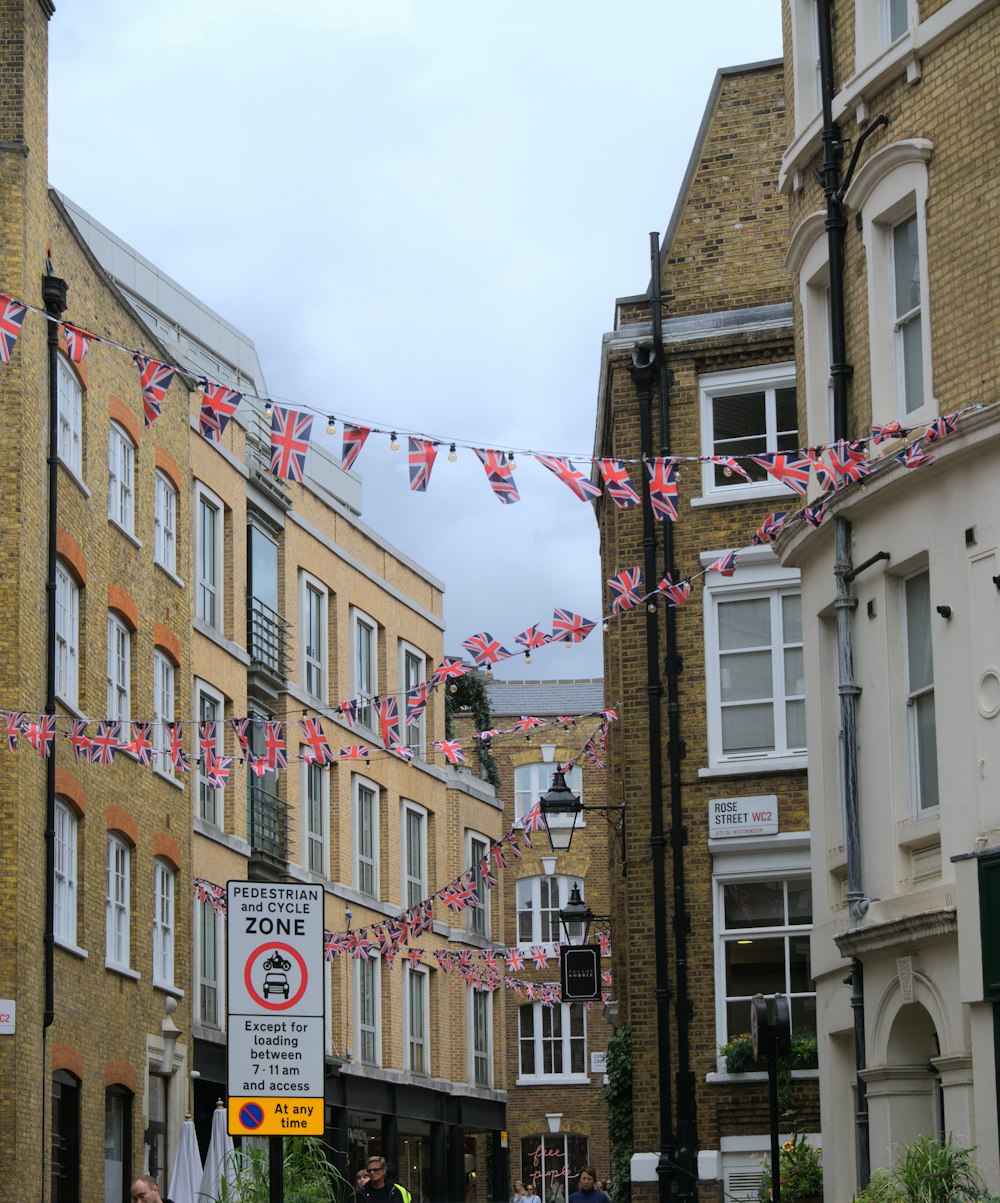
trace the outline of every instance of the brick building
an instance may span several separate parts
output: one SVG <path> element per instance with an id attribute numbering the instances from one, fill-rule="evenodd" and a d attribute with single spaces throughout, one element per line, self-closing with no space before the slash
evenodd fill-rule
<path id="1" fill-rule="evenodd" d="M 602 1178 L 610 1175 L 607 1111 L 602 1094 L 604 1057 L 611 1029 L 600 1004 L 561 1004 L 557 1010 L 507 993 L 505 999 L 505 1043 L 508 1070 L 507 1109 L 510 1183 L 520 1178 L 546 1202 L 575 1191 L 580 1167 L 592 1163 Z M 550 726 L 556 717 L 594 715 L 604 707 L 603 682 L 599 680 L 487 681 L 486 690 L 496 728 L 509 731 L 522 716 L 540 717 L 546 725 L 537 732 L 496 740 L 493 752 L 499 774 L 507 828 L 531 809 L 550 786 L 556 764 L 576 761 L 565 781 L 585 805 L 606 805 L 607 772 L 579 754 L 600 723 L 595 717 L 562 726 Z M 624 872 L 620 854 L 609 852 L 608 828 L 603 816 L 591 813 L 579 819 L 567 851 L 554 854 L 544 831 L 533 836 L 533 847 L 504 871 L 502 944 L 519 948 L 527 959 L 523 980 L 538 983 L 560 980 L 557 961 L 546 970 L 530 969 L 532 948 L 541 944 L 550 954 L 562 940 L 557 911 L 568 903 L 574 884 L 595 916 L 608 916 L 610 879 Z"/>
<path id="2" fill-rule="evenodd" d="M 192 870 L 191 797 L 157 764 L 147 768 L 123 751 L 108 765 L 79 762 L 67 737 L 72 720 L 118 720 L 128 740 L 131 720 L 168 720 L 190 706 L 191 637 L 189 616 L 190 542 L 182 541 L 167 567 L 160 504 L 170 494 L 180 523 L 189 522 L 188 399 L 183 383 L 176 383 L 158 421 L 145 429 L 138 373 L 130 358 L 106 342 L 94 342 L 80 363 L 71 362 L 63 329 L 29 311 L 8 364 L 0 366 L 0 391 L 11 445 L 0 469 L 5 504 L 0 524 L 4 634 L 0 650 L 0 706 L 35 723 L 47 707 L 47 673 L 53 656 L 56 735 L 47 761 L 31 747 L 27 729 L 0 763 L 0 995 L 16 1004 L 0 1045 L 0 1199 L 95 1197 L 92 1183 L 107 1184 L 106 1198 L 127 1196 L 133 1165 L 142 1159 L 145 1130 L 153 1165 L 187 1109 L 191 1044 L 174 1033 L 190 1031 L 191 910 L 187 900 Z M 164 359 L 165 349 L 127 306 L 91 253 L 62 203 L 47 187 L 47 26 L 53 7 L 42 0 L 4 5 L 0 43 L 0 209 L 2 213 L 2 291 L 31 305 L 58 312 L 65 283 L 65 320 L 153 358 Z M 49 405 L 57 414 L 55 508 L 49 508 Z M 47 595 L 54 603 L 54 638 L 47 635 Z M 53 519 L 55 563 L 49 564 L 47 531 Z M 47 884 L 47 827 L 51 835 L 51 881 Z"/>
<path id="3" fill-rule="evenodd" d="M 778 546 L 784 563 L 801 573 L 815 918 L 814 939 L 824 1140 L 843 1154 L 826 1164 L 827 1198 L 848 1198 L 870 1169 L 889 1165 L 898 1146 L 924 1134 L 953 1133 L 957 1143 L 972 1146 L 994 1192 L 998 1189 L 997 1015 L 1000 1011 L 1000 960 L 995 921 L 1000 852 L 996 683 L 1000 538 L 995 463 L 1000 424 L 997 389 L 997 224 L 983 217 L 996 211 L 1000 10 L 995 2 L 928 0 L 838 5 L 832 24 L 825 5 L 794 0 L 783 4 L 789 127 L 779 180 L 792 217 L 787 260 L 794 282 L 800 426 L 804 445 L 861 438 L 874 472 L 836 495 L 822 527 L 785 531 Z M 832 165 L 832 206 L 811 172 L 825 163 L 824 133 L 830 146 L 860 151 L 852 176 L 847 153 Z M 908 468 L 895 457 L 920 439 L 934 466 Z M 842 280 L 843 347 L 827 339 L 838 318 L 833 284 Z M 926 437 L 936 420 L 954 414 L 937 446 Z M 890 426 L 887 439 L 871 442 L 873 424 Z M 844 366 L 840 395 L 833 388 L 837 358 Z M 827 226 L 843 231 L 838 255 Z"/>
<path id="4" fill-rule="evenodd" d="M 647 592 L 665 575 L 695 586 L 684 605 L 635 608 L 610 624 L 605 639 L 605 693 L 622 701 L 622 720 L 611 729 L 609 795 L 626 801 L 629 873 L 613 892 L 615 985 L 620 1020 L 632 1026 L 634 1103 L 633 1199 L 653 1199 L 661 1153 L 670 1190 L 708 1198 L 754 1198 L 760 1170 L 756 1157 L 768 1149 L 767 1089 L 763 1066 L 729 1061 L 719 1049 L 749 1031 L 749 998 L 757 992 L 789 995 L 793 1030 L 806 1061 L 793 1071 L 787 1125 L 817 1134 L 816 1071 L 807 1058 L 816 1012 L 809 958 L 810 852 L 798 573 L 750 538 L 768 511 L 788 508 L 791 492 L 746 458 L 798 447 L 792 303 L 784 259 L 789 211 L 776 182 L 785 133 L 783 68 L 773 61 L 719 71 L 668 227 L 660 243 L 660 329 L 654 329 L 654 290 L 617 300 L 615 328 L 603 340 L 594 455 L 623 459 L 637 488 L 645 488 L 640 456 L 680 457 L 676 524 L 644 518 L 644 507 L 618 508 L 606 494 L 598 504 L 603 576 L 642 566 Z M 742 552 L 732 575 L 711 567 L 734 548 Z"/>

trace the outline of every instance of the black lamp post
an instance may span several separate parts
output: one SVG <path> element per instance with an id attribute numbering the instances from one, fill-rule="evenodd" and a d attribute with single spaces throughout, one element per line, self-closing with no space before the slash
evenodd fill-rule
<path id="1" fill-rule="evenodd" d="M 553 853 L 569 851 L 578 816 L 585 812 L 595 812 L 603 814 L 614 832 L 620 847 L 622 871 L 625 871 L 625 847 L 624 836 L 625 810 L 624 803 L 620 806 L 586 806 L 576 794 L 567 786 L 563 769 L 559 767 L 553 772 L 551 788 L 539 798 L 539 810 Z M 583 903 L 577 890 L 577 902 Z M 617 821 L 611 816 L 618 816 Z"/>
<path id="2" fill-rule="evenodd" d="M 586 945 L 595 916 L 581 896 L 579 882 L 573 884 L 568 902 L 558 913 L 560 923 L 564 931 L 567 945 L 582 946 Z"/>

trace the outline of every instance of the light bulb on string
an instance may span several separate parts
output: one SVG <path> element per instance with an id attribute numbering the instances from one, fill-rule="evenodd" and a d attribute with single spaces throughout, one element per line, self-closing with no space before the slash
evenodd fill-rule
<path id="1" fill-rule="evenodd" d="M 399 450 L 399 442 L 396 432 L 392 432 L 390 438 L 390 449 L 395 452 Z"/>
<path id="2" fill-rule="evenodd" d="M 448 460 L 453 463 L 457 461 L 456 443 L 451 443 L 448 455 Z"/>
<path id="3" fill-rule="evenodd" d="M 508 451 L 508 461 L 509 465 L 512 470 L 516 468 L 515 456 L 513 451 Z"/>
<path id="4" fill-rule="evenodd" d="M 727 478 L 731 478 L 733 474 L 732 468 L 727 464 L 723 469 L 723 475 Z"/>
<path id="5" fill-rule="evenodd" d="M 272 413 L 272 403 L 270 399 L 265 399 L 264 406 L 264 417 L 270 417 Z"/>
<path id="6" fill-rule="evenodd" d="M 603 632 L 608 633 L 610 629 L 610 624 L 607 620 L 602 625 Z"/>
<path id="7" fill-rule="evenodd" d="M 525 654 L 524 661 L 525 665 L 529 665 L 532 663 L 532 659 L 530 651 L 527 651 Z"/>
<path id="8" fill-rule="evenodd" d="M 655 601 L 651 601 L 647 603 L 647 611 L 651 614 L 656 613 L 657 607 Z"/>
<path id="9" fill-rule="evenodd" d="M 333 435 L 335 432 L 336 423 L 334 415 L 329 415 L 327 423 L 327 435 Z"/>

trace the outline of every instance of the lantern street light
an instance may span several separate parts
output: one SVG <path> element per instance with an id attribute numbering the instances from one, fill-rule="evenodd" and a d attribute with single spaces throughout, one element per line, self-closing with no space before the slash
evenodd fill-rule
<path id="1" fill-rule="evenodd" d="M 623 873 L 625 869 L 625 805 L 618 806 L 587 806 L 567 785 L 563 768 L 559 766 L 553 774 L 551 787 L 539 799 L 538 808 L 553 852 L 569 851 L 578 816 L 585 812 L 595 812 L 603 814 L 614 832 L 619 844 Z"/>
<path id="2" fill-rule="evenodd" d="M 573 946 L 582 946 L 587 944 L 590 930 L 595 918 L 587 903 L 583 899 L 580 892 L 580 886 L 577 881 L 572 888 L 568 902 L 558 913 L 560 923 L 564 931 L 566 944 Z"/>

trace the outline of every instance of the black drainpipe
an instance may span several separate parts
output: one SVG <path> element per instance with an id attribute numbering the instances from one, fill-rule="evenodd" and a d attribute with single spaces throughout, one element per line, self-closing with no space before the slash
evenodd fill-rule
<path id="1" fill-rule="evenodd" d="M 668 1203 L 675 1179 L 674 1144 L 672 1109 L 670 1007 L 671 992 L 668 969 L 665 863 L 666 844 L 663 819 L 663 774 L 661 736 L 661 699 L 663 691 L 659 670 L 659 634 L 657 608 L 648 606 L 646 616 L 647 694 L 651 866 L 654 933 L 655 999 L 659 1123 L 658 1196 L 660 1203 Z M 640 421 L 640 449 L 644 460 L 653 455 L 652 392 L 657 368 L 655 352 L 648 346 L 637 345 L 632 352 L 631 375 L 636 387 Z M 655 522 L 650 501 L 648 476 L 643 465 L 642 475 L 643 550 L 645 579 L 649 590 L 657 579 Z"/>
<path id="2" fill-rule="evenodd" d="M 677 1104 L 676 1157 L 679 1169 L 678 1198 L 697 1199 L 696 1161 L 698 1145 L 695 1081 L 690 1068 L 690 1024 L 693 1018 L 693 1006 L 689 995 L 687 949 L 690 921 L 686 903 L 684 850 L 688 839 L 682 808 L 681 762 L 687 750 L 681 734 L 679 691 L 679 677 L 683 667 L 677 641 L 676 608 L 667 605 L 665 614 L 668 739 L 668 764 L 670 780 L 670 840 L 672 855 L 674 957 L 676 994 L 677 1054 L 676 1096 Z M 670 448 L 669 395 L 671 374 L 667 366 L 662 337 L 660 244 L 658 234 L 654 231 L 651 235 L 652 319 L 654 352 L 658 373 L 660 456 L 668 457 Z M 664 573 L 675 579 L 673 525 L 668 521 L 662 523 Z"/>

